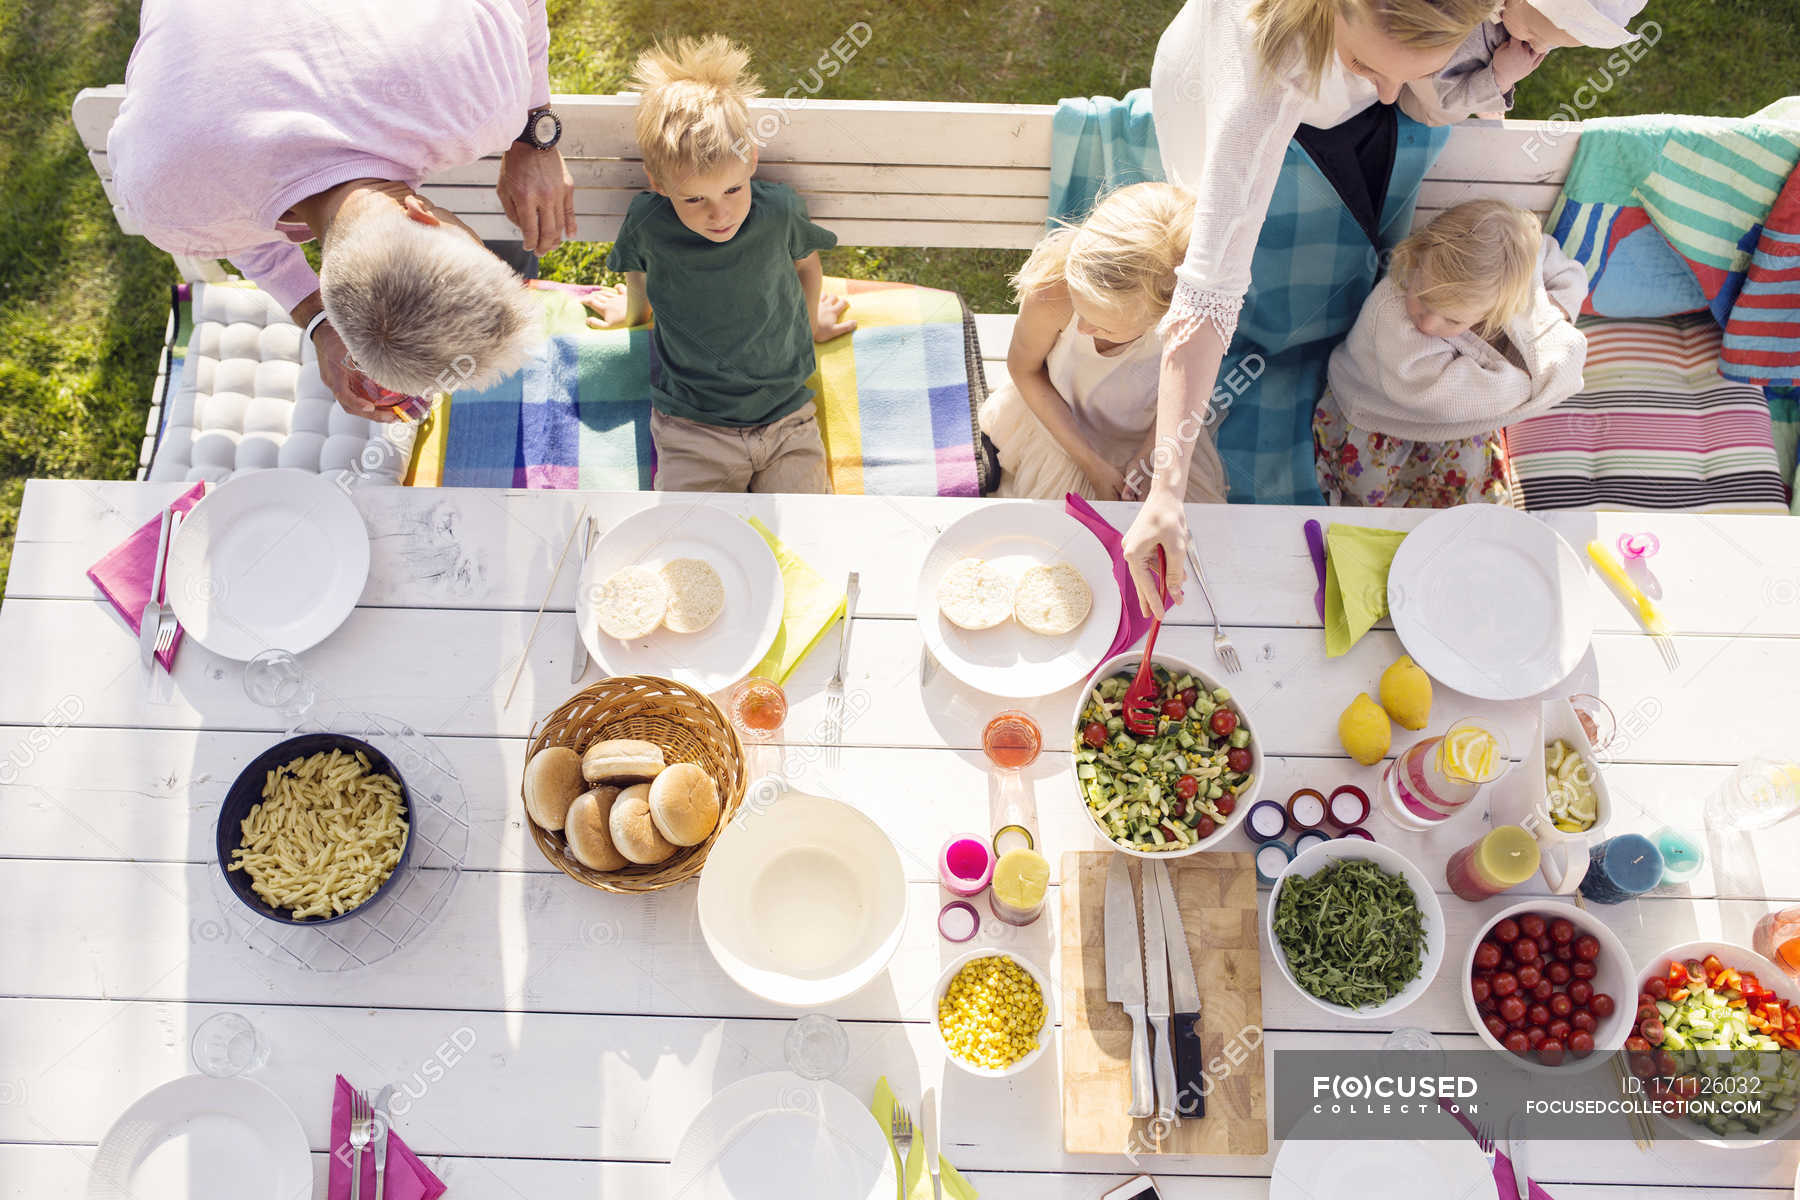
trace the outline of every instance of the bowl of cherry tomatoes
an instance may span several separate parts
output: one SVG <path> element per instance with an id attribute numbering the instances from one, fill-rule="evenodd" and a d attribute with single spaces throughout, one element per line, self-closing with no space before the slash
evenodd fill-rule
<path id="1" fill-rule="evenodd" d="M 1584 910 L 1539 899 L 1511 906 L 1493 917 L 1471 944 L 1465 960 L 1463 997 L 1465 1008 L 1480 1037 L 1495 1050 L 1511 1055 L 1527 1070 L 1548 1074 L 1590 1069 L 1622 1047 L 1633 1022 L 1636 975 L 1623 946 L 1607 927 Z"/>

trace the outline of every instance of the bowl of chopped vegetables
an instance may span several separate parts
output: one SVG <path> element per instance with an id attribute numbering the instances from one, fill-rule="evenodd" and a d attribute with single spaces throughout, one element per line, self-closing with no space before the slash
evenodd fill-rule
<path id="1" fill-rule="evenodd" d="M 1390 1016 L 1422 996 L 1437 974 L 1444 957 L 1445 926 L 1441 906 L 1428 878 L 1400 853 L 1382 844 L 1356 839 L 1339 839 L 1317 844 L 1296 855 L 1274 882 L 1266 911 L 1266 933 L 1279 973 L 1306 998 L 1327 1013 L 1364 1020 Z"/>
<path id="2" fill-rule="evenodd" d="M 1747 948 L 1725 943 L 1696 941 L 1674 946 L 1651 958 L 1637 977 L 1636 1014 L 1624 1046 L 1628 1067 L 1659 1106 L 1659 1117 L 1685 1135 L 1713 1147 L 1745 1150 L 1792 1136 L 1800 1115 L 1800 990 L 1774 962 Z M 1726 1111 L 1726 1106 L 1752 1106 L 1756 1111 Z"/>
<path id="3" fill-rule="evenodd" d="M 1103 662 L 1078 701 L 1073 723 L 1073 760 L 1077 790 L 1098 831 L 1117 848 L 1136 857 L 1181 857 L 1217 844 L 1241 823 L 1255 799 L 1263 776 L 1263 754 L 1247 713 L 1226 688 L 1192 663 L 1158 652 L 1151 668 L 1162 695 L 1156 735 L 1139 739 L 1124 728 L 1123 702 L 1143 656 L 1130 651 Z"/>
<path id="4" fill-rule="evenodd" d="M 1050 1039 L 1049 980 L 1037 966 L 1024 957 L 986 947 L 968 952 L 951 961 L 940 977 L 933 998 L 934 1026 L 949 1059 L 964 1070 L 981 1077 L 1004 1078 L 1021 1073 L 1040 1057 Z"/>

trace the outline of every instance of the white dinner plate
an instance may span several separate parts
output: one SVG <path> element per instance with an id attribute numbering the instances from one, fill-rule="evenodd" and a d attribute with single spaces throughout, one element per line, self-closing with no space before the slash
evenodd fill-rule
<path id="1" fill-rule="evenodd" d="M 183 520 L 168 554 L 164 592 L 186 634 L 212 652 L 242 662 L 269 648 L 301 653 L 331 635 L 354 610 L 367 579 L 370 551 L 366 525 L 345 491 L 329 478 L 297 469 L 270 469 L 239 476 L 209 491 Z"/>
<path id="2" fill-rule="evenodd" d="M 1586 653 L 1593 634 L 1586 573 L 1574 550 L 1552 528 L 1524 512 L 1492 504 L 1471 504 L 1434 514 L 1406 536 L 1394 558 L 1388 581 L 1389 607 L 1396 632 L 1411 656 L 1437 683 L 1481 699 L 1510 701 L 1536 696 L 1568 677 Z"/>
<path id="3" fill-rule="evenodd" d="M 789 1072 L 774 1072 L 748 1078 L 719 1091 L 695 1117 L 682 1138 L 670 1168 L 670 1200 L 791 1200 L 800 1196 L 836 1200 L 892 1200 L 899 1186 L 887 1140 L 871 1111 L 846 1090 L 827 1080 L 811 1081 Z"/>
<path id="4" fill-rule="evenodd" d="M 163 1084 L 135 1101 L 113 1124 L 97 1148 L 87 1187 L 87 1200 L 235 1200 L 253 1196 L 263 1200 L 309 1200 L 313 1193 L 313 1173 L 308 1141 L 298 1118 L 272 1091 L 250 1079 L 191 1075 Z"/>
<path id="5" fill-rule="evenodd" d="M 1497 1188 L 1490 1167 L 1472 1138 L 1446 1114 L 1435 1114 L 1431 1119 L 1449 1124 L 1455 1136 L 1440 1140 L 1284 1140 L 1277 1156 L 1270 1181 L 1269 1200 L 1493 1200 Z"/>
<path id="6" fill-rule="evenodd" d="M 986 504 L 948 526 L 936 539 L 921 570 L 917 594 L 917 615 L 924 639 L 939 663 L 964 683 L 993 695 L 1012 698 L 1048 696 L 1081 680 L 1105 658 L 1116 633 L 1121 610 L 1121 598 L 1110 555 L 1088 528 L 1053 504 L 1020 502 Z M 1052 638 L 1032 633 L 1011 618 L 994 629 L 966 631 L 942 617 L 935 596 L 941 576 L 956 561 L 970 557 L 981 557 L 1017 578 L 1030 566 L 1067 562 L 1079 571 L 1092 593 L 1093 606 L 1082 626 L 1067 634 Z"/>
<path id="7" fill-rule="evenodd" d="M 576 615 L 580 632 L 594 660 L 611 675 L 644 674 L 676 679 L 703 692 L 715 692 L 742 679 L 766 656 L 780 629 L 786 598 L 779 566 L 771 547 L 748 522 L 731 513 L 704 503 L 672 501 L 649 508 L 623 520 L 600 538 L 586 559 L 577 594 Z M 724 589 L 724 610 L 710 626 L 695 634 L 679 634 L 660 627 L 645 638 L 628 641 L 607 637 L 600 630 L 593 606 L 600 588 L 611 575 L 629 565 L 656 567 L 669 560 L 685 557 L 703 559 L 717 571 Z"/>

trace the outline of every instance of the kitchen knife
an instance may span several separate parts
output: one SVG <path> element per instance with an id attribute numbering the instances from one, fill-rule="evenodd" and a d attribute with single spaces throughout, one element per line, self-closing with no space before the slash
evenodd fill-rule
<path id="1" fill-rule="evenodd" d="M 373 1106 L 376 1124 L 373 1152 L 375 1171 L 375 1200 L 384 1200 L 385 1173 L 388 1148 L 390 1117 L 388 1109 L 395 1087 L 390 1084 L 382 1089 Z"/>
<path id="2" fill-rule="evenodd" d="M 1166 862 L 1153 862 L 1146 866 L 1152 877 L 1165 937 L 1172 998 L 1171 1038 L 1176 1089 L 1172 1103 L 1179 1117 L 1199 1118 L 1205 1115 L 1204 1095 L 1207 1083 L 1200 1025 L 1202 1005 L 1185 930 Z"/>
<path id="3" fill-rule="evenodd" d="M 921 1103 L 921 1117 L 925 1154 L 925 1163 L 932 1182 L 934 1200 L 941 1200 L 940 1161 L 940 1136 L 937 1097 L 935 1088 L 928 1087 L 924 1092 Z"/>
<path id="4" fill-rule="evenodd" d="M 1522 1114 L 1516 1113 L 1509 1117 L 1507 1128 L 1507 1151 L 1511 1164 L 1518 1200 L 1530 1200 L 1529 1174 L 1524 1162 L 1525 1138 L 1525 1124 Z"/>
<path id="5" fill-rule="evenodd" d="M 1146 862 L 1141 868 L 1141 895 L 1147 1019 L 1156 1033 L 1152 1049 L 1157 1117 L 1165 1121 L 1173 1119 L 1176 1090 L 1172 1052 L 1171 1009 L 1169 966 L 1162 909 L 1154 889 L 1153 880 L 1156 864 Z"/>
<path id="6" fill-rule="evenodd" d="M 580 627 L 577 623 L 570 683 L 578 683 L 589 667 L 589 654 Z M 585 526 L 581 538 L 582 550 L 576 566 L 577 588 L 581 586 L 580 582 L 587 555 L 591 549 L 596 531 L 593 516 L 585 518 Z M 580 605 L 577 601 L 577 622 L 579 622 Z"/>
<path id="7" fill-rule="evenodd" d="M 1130 879 L 1128 856 L 1114 853 L 1109 869 L 1105 897 L 1103 925 L 1107 1000 L 1122 1005 L 1133 1023 L 1130 1059 L 1131 1079 L 1131 1102 L 1126 1114 L 1132 1117 L 1149 1117 L 1155 1112 L 1145 1004 L 1145 984 L 1140 947 L 1140 927 Z"/>
<path id="8" fill-rule="evenodd" d="M 1314 595 L 1315 608 L 1320 618 L 1324 619 L 1327 572 L 1326 550 L 1321 525 L 1317 520 L 1307 520 L 1303 527 L 1306 541 L 1317 579 L 1317 589 Z"/>

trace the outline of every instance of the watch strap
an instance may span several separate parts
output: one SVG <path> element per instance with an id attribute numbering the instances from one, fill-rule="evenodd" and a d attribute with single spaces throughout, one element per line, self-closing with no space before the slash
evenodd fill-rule
<path id="1" fill-rule="evenodd" d="M 313 340 L 314 335 L 319 326 L 328 320 L 326 310 L 322 309 L 308 321 L 303 330 L 302 341 L 300 349 L 300 360 L 302 367 L 307 363 L 309 350 L 316 362 L 317 352 Z"/>

